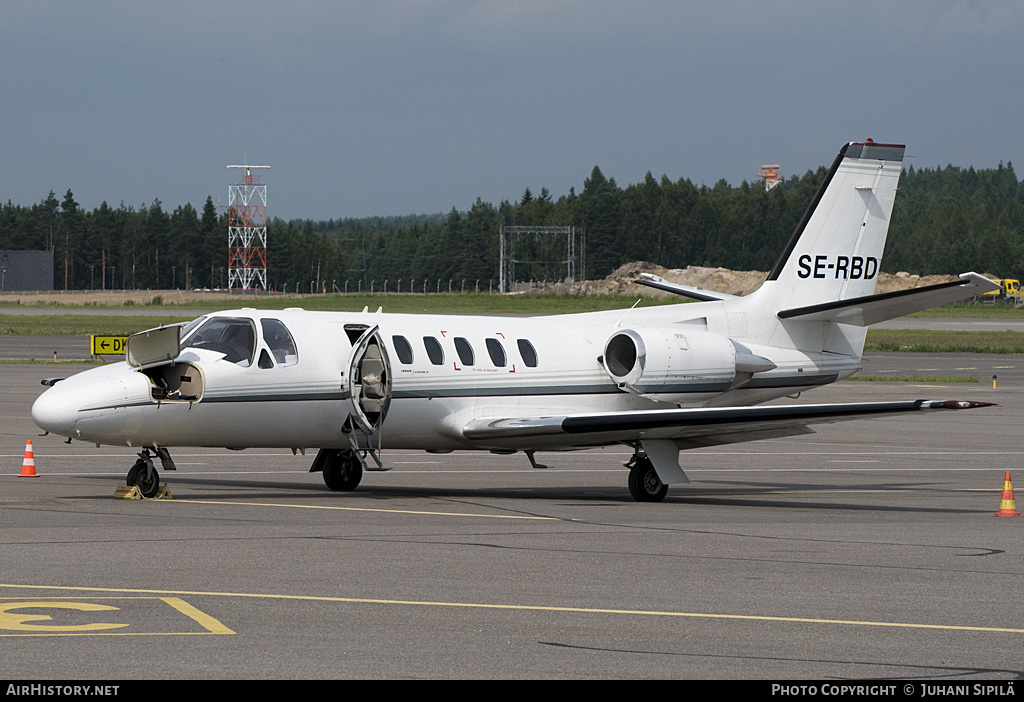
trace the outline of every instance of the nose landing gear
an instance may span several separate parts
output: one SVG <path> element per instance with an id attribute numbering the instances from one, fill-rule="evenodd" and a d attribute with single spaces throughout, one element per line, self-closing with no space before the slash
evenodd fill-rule
<path id="1" fill-rule="evenodd" d="M 152 461 L 153 454 L 148 447 L 139 452 L 139 457 L 128 472 L 126 478 L 126 483 L 128 487 L 137 486 L 141 495 L 147 498 L 152 498 L 156 496 L 159 490 L 160 482 L 159 475 Z M 166 449 L 158 448 L 155 451 L 165 469 L 176 470 Z"/>

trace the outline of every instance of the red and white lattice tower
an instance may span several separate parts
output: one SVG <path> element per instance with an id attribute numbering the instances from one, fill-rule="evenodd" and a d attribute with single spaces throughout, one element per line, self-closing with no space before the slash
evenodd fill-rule
<path id="1" fill-rule="evenodd" d="M 228 289 L 267 289 L 267 262 L 266 245 L 267 199 L 266 184 L 260 184 L 259 175 L 252 175 L 252 169 L 270 167 L 253 165 L 229 165 L 228 168 L 245 168 L 245 174 L 241 183 L 229 186 L 228 201 L 228 247 L 229 251 L 228 274 Z"/>

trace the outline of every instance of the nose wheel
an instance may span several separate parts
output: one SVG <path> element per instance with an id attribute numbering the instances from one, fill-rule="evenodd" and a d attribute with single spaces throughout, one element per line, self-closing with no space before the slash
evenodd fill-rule
<path id="1" fill-rule="evenodd" d="M 147 498 L 155 497 L 159 488 L 159 475 L 153 464 L 149 451 L 143 451 L 126 475 L 126 483 L 129 487 L 137 486 L 141 495 Z"/>

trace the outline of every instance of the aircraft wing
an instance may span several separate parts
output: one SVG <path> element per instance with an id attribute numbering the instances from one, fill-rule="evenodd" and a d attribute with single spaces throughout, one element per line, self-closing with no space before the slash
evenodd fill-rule
<path id="1" fill-rule="evenodd" d="M 959 280 L 911 289 L 854 298 L 782 311 L 778 313 L 778 318 L 802 321 L 828 321 L 860 326 L 866 326 L 937 306 L 962 300 L 999 289 L 994 282 L 974 272 L 959 275 Z"/>
<path id="2" fill-rule="evenodd" d="M 642 278 L 633 282 L 639 284 L 701 301 L 716 301 L 736 298 L 737 296 L 674 283 L 667 281 L 659 276 L 653 274 L 641 273 Z"/>
<path id="3" fill-rule="evenodd" d="M 874 417 L 883 417 L 912 412 L 948 411 L 990 406 L 987 402 L 949 400 L 886 401 L 885 402 L 676 409 L 561 415 L 557 416 L 505 418 L 482 418 L 471 421 L 462 430 L 463 437 L 487 447 L 527 450 L 593 446 L 633 440 L 670 440 L 682 449 L 774 438 L 812 432 L 806 425 Z"/>

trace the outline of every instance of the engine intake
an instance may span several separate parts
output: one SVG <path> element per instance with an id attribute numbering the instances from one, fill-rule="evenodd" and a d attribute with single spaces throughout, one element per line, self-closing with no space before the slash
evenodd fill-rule
<path id="1" fill-rule="evenodd" d="M 654 400 L 674 403 L 698 401 L 725 391 L 734 383 L 737 370 L 737 350 L 732 341 L 725 337 L 707 332 L 660 328 L 623 329 L 612 335 L 605 344 L 602 362 L 607 373 L 623 391 L 635 393 Z"/>

